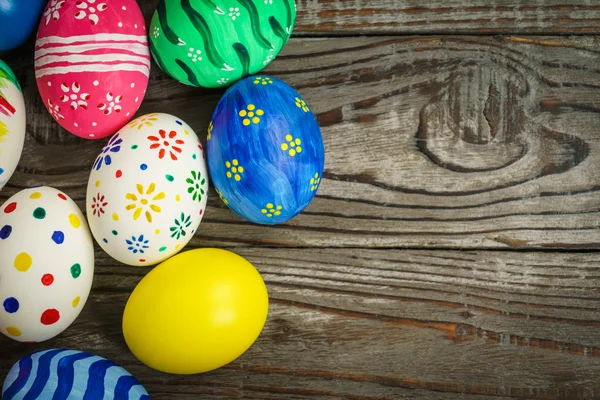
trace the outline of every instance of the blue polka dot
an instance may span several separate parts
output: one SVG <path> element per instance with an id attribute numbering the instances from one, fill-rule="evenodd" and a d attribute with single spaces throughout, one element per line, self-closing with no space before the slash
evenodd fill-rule
<path id="1" fill-rule="evenodd" d="M 4 169 L 0 168 L 0 174 L 1 176 L 4 172 Z"/>
<path id="2" fill-rule="evenodd" d="M 174 121 L 179 125 L 182 126 L 182 122 L 178 120 Z"/>
<path id="3" fill-rule="evenodd" d="M 52 240 L 57 244 L 62 244 L 64 241 L 64 233 L 60 231 L 55 231 L 52 236 Z"/>
<path id="4" fill-rule="evenodd" d="M 146 164 L 141 164 L 140 167 L 141 170 L 145 171 L 148 167 Z"/>
<path id="5" fill-rule="evenodd" d="M 105 237 L 103 240 L 104 243 L 108 243 L 108 241 Z"/>
<path id="6" fill-rule="evenodd" d="M 6 225 L 0 229 L 0 239 L 5 240 L 9 237 L 12 232 L 12 228 L 10 225 Z"/>
<path id="7" fill-rule="evenodd" d="M 17 312 L 19 308 L 19 303 L 17 299 L 13 297 L 9 297 L 4 300 L 3 305 L 4 308 L 6 312 L 11 313 L 11 314 Z"/>

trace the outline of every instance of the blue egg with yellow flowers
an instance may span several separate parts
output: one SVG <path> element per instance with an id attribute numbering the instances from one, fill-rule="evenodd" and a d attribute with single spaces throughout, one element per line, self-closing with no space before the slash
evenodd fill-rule
<path id="1" fill-rule="evenodd" d="M 47 0 L 0 0 L 0 51 L 5 51 L 13 49 L 19 46 L 25 42 L 39 24 L 41 15 Z M 49 0 L 54 3 L 53 8 L 57 9 L 65 2 L 61 0 Z"/>
<path id="2" fill-rule="evenodd" d="M 318 122 L 305 100 L 291 87 L 282 81 L 270 76 L 254 76 L 243 79 L 229 88 L 217 105 L 208 129 L 207 152 L 208 166 L 213 183 L 221 200 L 238 215 L 255 223 L 272 225 L 286 222 L 304 210 L 314 197 L 321 182 L 324 166 L 324 145 Z"/>

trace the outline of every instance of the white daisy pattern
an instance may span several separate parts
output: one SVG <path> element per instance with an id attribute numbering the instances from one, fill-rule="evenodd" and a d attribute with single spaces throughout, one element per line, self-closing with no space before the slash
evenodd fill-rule
<path id="1" fill-rule="evenodd" d="M 103 111 L 105 115 L 110 115 L 113 111 L 118 113 L 123 109 L 119 103 L 123 100 L 123 95 L 114 96 L 113 92 L 108 92 L 106 96 L 107 102 L 98 104 L 97 108 Z"/>
<path id="2" fill-rule="evenodd" d="M 78 82 L 74 82 L 70 87 L 64 83 L 61 84 L 61 89 L 65 94 L 61 97 L 61 101 L 64 103 L 70 102 L 70 108 L 73 110 L 77 110 L 79 106 L 86 111 L 88 105 L 87 100 L 91 99 L 89 93 L 81 93 L 81 87 Z"/>
<path id="3" fill-rule="evenodd" d="M 64 5 L 65 1 L 63 0 L 52 0 L 49 5 L 46 9 L 44 13 L 45 20 L 45 24 L 48 25 L 51 20 L 55 22 L 59 20 L 60 16 L 60 14 L 59 9 Z"/>
<path id="4" fill-rule="evenodd" d="M 60 119 L 64 119 L 64 117 L 61 113 L 61 109 L 59 105 L 55 105 L 49 98 L 47 101 L 48 107 L 48 111 L 57 122 Z"/>
<path id="5" fill-rule="evenodd" d="M 155 39 L 159 37 L 160 35 L 160 31 L 158 27 L 159 26 L 155 26 L 153 30 L 153 36 Z"/>
<path id="6" fill-rule="evenodd" d="M 220 85 L 226 84 L 230 79 L 228 78 L 222 78 L 220 79 L 216 82 Z"/>
<path id="7" fill-rule="evenodd" d="M 96 5 L 96 0 L 81 0 L 76 2 L 76 7 L 80 9 L 75 15 L 75 19 L 82 20 L 87 16 L 91 24 L 95 25 L 99 22 L 99 18 L 98 13 L 105 11 L 108 7 L 106 3 L 100 3 Z"/>
<path id="8" fill-rule="evenodd" d="M 241 15 L 239 7 L 233 7 L 229 8 L 229 17 L 234 21 Z"/>
<path id="9" fill-rule="evenodd" d="M 273 4 L 273 0 L 264 0 L 264 4 L 267 5 L 271 5 Z"/>
<path id="10" fill-rule="evenodd" d="M 188 52 L 187 55 L 194 63 L 202 60 L 201 53 L 202 53 L 201 50 L 197 50 L 193 48 L 190 47 Z"/>

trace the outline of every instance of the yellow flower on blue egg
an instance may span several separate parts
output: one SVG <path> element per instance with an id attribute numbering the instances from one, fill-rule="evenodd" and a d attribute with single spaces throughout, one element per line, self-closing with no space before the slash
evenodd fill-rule
<path id="1" fill-rule="evenodd" d="M 231 162 L 227 161 L 226 161 L 225 165 L 227 169 L 226 174 L 227 178 L 231 179 L 233 177 L 236 181 L 240 181 L 243 173 L 244 173 L 244 167 L 240 165 L 237 159 L 233 159 Z"/>
<path id="2" fill-rule="evenodd" d="M 254 104 L 250 104 L 243 110 L 239 111 L 239 117 L 243 118 L 242 122 L 244 126 L 248 126 L 252 123 L 257 125 L 260 121 L 260 117 L 264 115 L 264 111 L 261 109 L 256 109 L 256 106 Z"/>
<path id="3" fill-rule="evenodd" d="M 297 154 L 302 152 L 302 148 L 301 146 L 302 142 L 300 138 L 294 138 L 292 135 L 288 134 L 287 136 L 286 134 L 286 139 L 287 143 L 285 142 L 281 144 L 281 148 L 283 151 L 287 151 L 290 156 L 293 157 Z"/>
<path id="4" fill-rule="evenodd" d="M 265 215 L 270 218 L 274 216 L 278 216 L 281 215 L 282 206 L 278 205 L 274 205 L 273 203 L 269 203 L 260 211 Z"/>

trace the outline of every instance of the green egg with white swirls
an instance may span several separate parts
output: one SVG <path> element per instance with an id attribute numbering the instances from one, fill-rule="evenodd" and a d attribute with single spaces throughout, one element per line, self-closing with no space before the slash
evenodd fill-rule
<path id="1" fill-rule="evenodd" d="M 187 85 L 198 87 L 212 88 L 229 86 L 244 77 L 255 74 L 267 66 L 278 54 L 289 39 L 293 29 L 296 16 L 296 8 L 294 0 L 161 0 L 153 16 L 149 32 L 151 53 L 158 66 L 173 78 Z"/>

